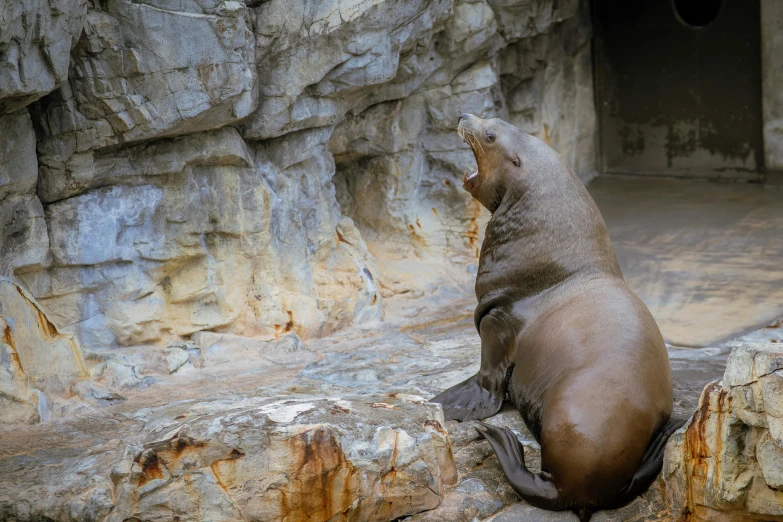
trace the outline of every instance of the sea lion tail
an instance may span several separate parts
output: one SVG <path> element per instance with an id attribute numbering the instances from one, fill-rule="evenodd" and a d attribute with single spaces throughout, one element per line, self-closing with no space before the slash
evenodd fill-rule
<path id="1" fill-rule="evenodd" d="M 608 509 L 618 508 L 625 505 L 646 491 L 655 480 L 661 471 L 663 466 L 664 452 L 667 441 L 673 433 L 685 424 L 686 420 L 672 418 L 659 429 L 653 436 L 643 457 L 642 464 L 631 479 L 621 490 L 616 499 L 616 505 L 603 508 Z"/>
<path id="2" fill-rule="evenodd" d="M 481 423 L 477 430 L 490 444 L 497 456 L 504 473 L 512 487 L 522 499 L 539 508 L 555 511 L 570 509 L 578 516 L 581 522 L 588 522 L 596 510 L 620 508 L 647 490 L 662 470 L 664 453 L 666 443 L 672 434 L 686 423 L 684 419 L 671 419 L 654 434 L 643 457 L 642 464 L 632 478 L 608 504 L 598 501 L 598 505 L 588 506 L 575 505 L 570 499 L 562 496 L 548 474 L 542 473 L 536 474 L 529 471 L 524 462 L 524 449 L 514 433 L 509 429 Z"/>
<path id="3" fill-rule="evenodd" d="M 577 516 L 581 522 L 589 522 L 594 512 L 594 510 L 590 508 L 584 507 L 585 508 L 575 509 L 573 511 Z"/>

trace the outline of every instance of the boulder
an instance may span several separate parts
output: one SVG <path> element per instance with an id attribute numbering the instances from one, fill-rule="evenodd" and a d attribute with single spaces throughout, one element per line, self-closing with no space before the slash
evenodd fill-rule
<path id="1" fill-rule="evenodd" d="M 698 409 L 685 429 L 676 433 L 667 447 L 664 472 L 667 500 L 670 507 L 672 520 L 707 521 L 783 520 L 783 485 L 780 472 L 783 455 L 783 350 L 779 344 L 745 344 L 733 349 L 722 381 L 709 384 L 704 390 Z"/>
<path id="2" fill-rule="evenodd" d="M 455 481 L 456 472 L 440 408 L 414 396 L 284 394 L 276 396 L 195 402 L 173 419 L 165 417 L 166 408 L 141 411 L 125 421 L 89 419 L 64 427 L 71 439 L 68 448 L 55 455 L 44 447 L 29 454 L 0 456 L 0 463 L 6 475 L 0 483 L 0 519 L 102 520 L 110 521 L 194 519 L 221 521 L 246 520 L 346 520 L 379 521 L 393 520 L 438 506 L 445 487 Z"/>

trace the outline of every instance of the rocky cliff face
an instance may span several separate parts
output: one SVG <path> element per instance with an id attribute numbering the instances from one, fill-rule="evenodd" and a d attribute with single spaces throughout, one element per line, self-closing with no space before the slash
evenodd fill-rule
<path id="1" fill-rule="evenodd" d="M 595 119 L 592 101 L 588 12 L 578 1 L 448 0 L 233 1 L 11 0 L 0 11 L 0 272 L 25 285 L 60 329 L 73 333 L 88 351 L 142 344 L 162 344 L 204 330 L 270 338 L 292 330 L 304 338 L 324 335 L 353 323 L 370 323 L 383 317 L 383 297 L 431 290 L 456 277 L 469 282 L 468 266 L 475 263 L 484 213 L 460 188 L 460 177 L 474 161 L 453 130 L 460 112 L 503 117 L 552 144 L 583 177 L 593 172 Z"/>

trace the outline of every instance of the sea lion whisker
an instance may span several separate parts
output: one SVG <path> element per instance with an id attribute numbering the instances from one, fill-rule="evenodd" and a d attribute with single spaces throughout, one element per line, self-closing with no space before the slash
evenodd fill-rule
<path id="1" fill-rule="evenodd" d="M 486 153 L 481 142 L 478 137 L 477 133 L 473 130 L 473 135 L 479 148 L 480 149 L 482 158 L 486 158 Z"/>
<path id="2" fill-rule="evenodd" d="M 471 142 L 472 147 L 477 156 L 481 156 L 482 159 L 486 157 L 485 152 L 475 132 L 476 131 L 471 131 L 468 135 Z"/>

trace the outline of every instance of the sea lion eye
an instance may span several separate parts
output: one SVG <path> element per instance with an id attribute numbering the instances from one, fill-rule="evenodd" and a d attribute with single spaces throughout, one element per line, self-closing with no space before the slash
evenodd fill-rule
<path id="1" fill-rule="evenodd" d="M 491 132 L 487 132 L 486 137 L 489 142 L 491 142 L 495 141 L 496 137 L 496 135 L 495 134 Z"/>

